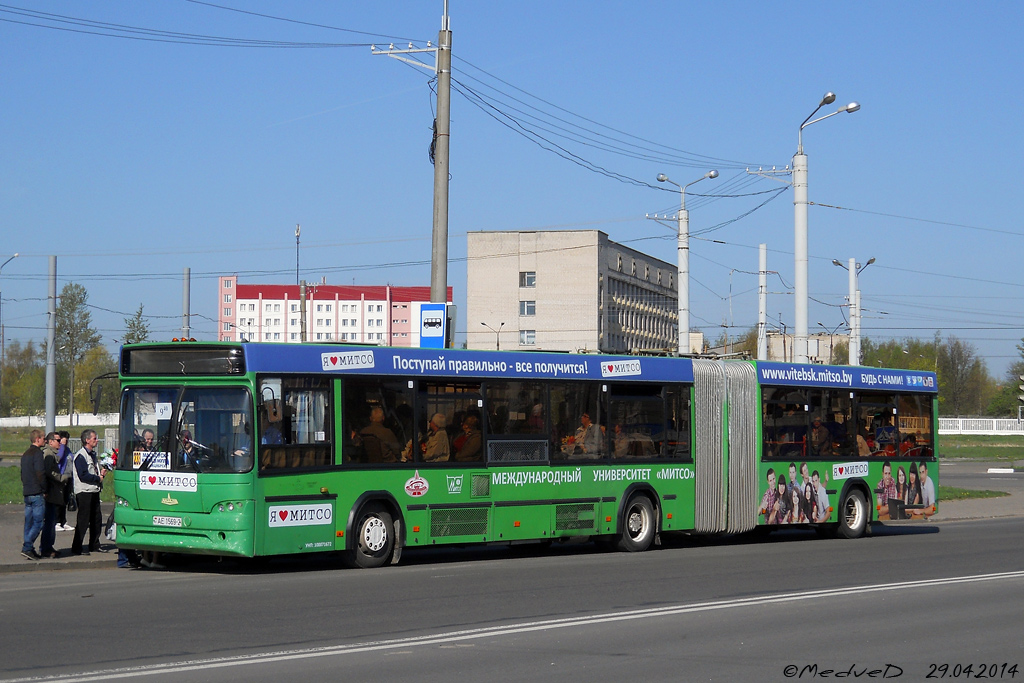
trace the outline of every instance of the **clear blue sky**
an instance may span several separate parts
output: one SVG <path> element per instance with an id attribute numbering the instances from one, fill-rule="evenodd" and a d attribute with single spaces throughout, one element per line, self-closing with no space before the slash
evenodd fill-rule
<path id="1" fill-rule="evenodd" d="M 1015 360 L 1024 328 L 1022 146 L 1024 5 L 1016 2 L 708 3 L 685 2 L 488 3 L 451 1 L 455 78 L 452 109 L 449 282 L 464 313 L 466 231 L 578 227 L 602 229 L 614 239 L 675 263 L 674 229 L 643 217 L 676 210 L 679 194 L 653 181 L 660 171 L 684 184 L 717 167 L 722 177 L 689 188 L 692 245 L 691 323 L 714 339 L 726 323 L 737 334 L 756 323 L 757 243 L 769 244 L 770 317 L 793 329 L 793 191 L 774 181 L 747 176 L 744 167 L 791 164 L 799 125 L 829 89 L 838 95 L 835 107 L 855 99 L 863 108 L 805 129 L 810 200 L 852 210 L 810 207 L 809 326 L 842 324 L 848 275 L 830 261 L 878 259 L 861 276 L 865 335 L 877 339 L 954 335 L 973 344 L 997 377 Z M 434 105 L 428 72 L 370 52 L 365 44 L 436 40 L 443 0 L 359 3 L 220 0 L 219 4 L 294 21 L 262 17 L 184 0 L 36 3 L 0 6 L 0 136 L 0 259 L 21 252 L 1 273 L 7 340 L 44 340 L 47 255 L 58 254 L 59 287 L 70 280 L 86 285 L 105 343 L 115 348 L 126 317 L 142 303 L 157 338 L 171 338 L 180 328 L 182 270 L 192 268 L 193 334 L 215 338 L 216 276 L 237 271 L 242 282 L 295 282 L 295 223 L 302 224 L 301 277 L 336 284 L 428 284 L 433 172 L 427 154 Z M 249 40 L 359 45 L 352 47 L 229 47 L 107 37 L 97 22 L 153 31 Z M 567 150 L 558 156 L 515 131 Z M 744 196 L 708 199 L 701 192 Z"/>

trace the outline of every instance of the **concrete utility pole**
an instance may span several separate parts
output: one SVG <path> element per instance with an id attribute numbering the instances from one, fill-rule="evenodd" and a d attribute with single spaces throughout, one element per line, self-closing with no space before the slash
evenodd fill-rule
<path id="1" fill-rule="evenodd" d="M 306 283 L 304 280 L 300 282 L 300 342 L 307 342 L 307 325 L 306 320 L 307 298 L 307 290 Z"/>
<path id="2" fill-rule="evenodd" d="M 449 188 L 450 97 L 451 81 L 451 55 L 452 39 L 447 0 L 445 0 L 441 28 L 438 35 L 438 44 L 435 48 L 428 43 L 427 48 L 413 48 L 411 43 L 407 49 L 395 49 L 393 44 L 386 50 L 378 50 L 375 45 L 371 47 L 371 53 L 386 55 L 416 66 L 433 70 L 437 78 L 437 112 L 434 124 L 434 137 L 432 147 L 432 159 L 434 166 L 434 191 L 431 284 L 431 303 L 447 303 L 448 206 Z M 432 66 L 404 56 L 408 54 L 434 52 L 436 65 Z"/>
<path id="3" fill-rule="evenodd" d="M 45 394 L 46 432 L 52 432 L 55 428 L 56 402 L 56 312 L 57 292 L 57 259 L 55 255 L 50 255 L 49 261 L 48 310 L 47 333 L 47 353 L 45 379 Z"/>
<path id="4" fill-rule="evenodd" d="M 301 230 L 299 224 L 297 224 L 295 229 L 296 249 L 296 284 L 299 285 L 300 283 L 299 276 L 299 259 L 300 237 Z"/>
<path id="5" fill-rule="evenodd" d="M 794 218 L 795 284 L 794 282 L 795 311 L 794 359 L 796 363 L 808 363 L 808 357 L 808 220 L 807 157 L 804 151 L 802 141 L 802 130 L 808 126 L 843 112 L 853 113 L 860 109 L 860 104 L 852 102 L 830 114 L 811 120 L 821 107 L 833 103 L 836 98 L 835 93 L 829 92 L 824 95 L 818 106 L 802 123 L 798 131 L 798 149 L 793 158 Z"/>
<path id="6" fill-rule="evenodd" d="M 856 258 L 850 258 L 847 266 L 835 259 L 832 260 L 833 265 L 843 268 L 848 271 L 849 287 L 850 329 L 849 352 L 849 366 L 860 366 L 861 317 L 860 294 L 858 282 L 859 274 L 876 261 L 873 256 L 863 265 L 856 262 Z"/>
<path id="7" fill-rule="evenodd" d="M 190 334 L 190 267 L 185 267 L 183 275 L 183 290 L 182 337 L 189 340 Z"/>
<path id="8" fill-rule="evenodd" d="M 452 35 L 450 29 L 446 0 L 442 25 L 438 38 L 437 67 L 437 114 L 435 124 L 434 157 L 434 196 L 431 289 L 431 303 L 447 303 L 448 209 L 449 193 L 450 96 Z"/>
<path id="9" fill-rule="evenodd" d="M 767 327 L 767 246 L 764 242 L 759 247 L 759 274 L 758 297 L 759 305 L 757 339 L 757 360 L 768 360 Z"/>
<path id="10" fill-rule="evenodd" d="M 659 174 L 656 179 L 660 182 L 665 182 L 680 188 L 680 208 L 677 218 L 677 264 L 678 308 L 678 355 L 687 355 L 691 353 L 689 335 L 690 331 L 689 320 L 689 215 L 685 205 L 685 194 L 686 188 L 706 178 L 716 179 L 719 174 L 717 170 L 711 170 L 692 182 L 681 185 L 671 180 L 664 174 Z"/>

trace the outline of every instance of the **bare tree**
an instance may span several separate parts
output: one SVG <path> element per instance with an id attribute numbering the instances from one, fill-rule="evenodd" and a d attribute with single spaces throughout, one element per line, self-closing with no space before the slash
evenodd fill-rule
<path id="1" fill-rule="evenodd" d="M 939 346 L 938 365 L 943 381 L 940 390 L 940 404 L 944 404 L 944 413 L 950 415 L 977 414 L 981 412 L 980 404 L 984 382 L 987 377 L 987 371 L 983 363 L 978 357 L 974 346 L 950 335 L 945 344 Z"/>
<path id="2" fill-rule="evenodd" d="M 91 313 L 87 305 L 88 294 L 84 286 L 74 283 L 68 283 L 62 288 L 56 312 L 55 356 L 58 364 L 65 367 L 69 377 L 68 396 L 68 416 L 74 415 L 75 366 L 82 361 L 88 351 L 99 345 L 101 337 L 98 331 L 92 326 Z"/>

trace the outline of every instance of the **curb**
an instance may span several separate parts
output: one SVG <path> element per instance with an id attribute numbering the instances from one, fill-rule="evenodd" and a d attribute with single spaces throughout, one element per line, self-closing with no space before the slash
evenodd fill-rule
<path id="1" fill-rule="evenodd" d="M 63 562 L 45 559 L 33 561 L 25 560 L 23 564 L 0 564 L 0 574 L 5 574 L 41 571 L 61 571 L 91 569 L 104 568 L 102 569 L 116 568 L 116 553 L 114 558 L 101 560 L 72 562 Z"/>

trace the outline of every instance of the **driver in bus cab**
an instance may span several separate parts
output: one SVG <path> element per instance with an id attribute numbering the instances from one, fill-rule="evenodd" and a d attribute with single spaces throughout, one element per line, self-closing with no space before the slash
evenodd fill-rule
<path id="1" fill-rule="evenodd" d="M 192 466 L 194 467 L 198 465 L 198 455 L 195 450 L 195 443 L 192 439 L 192 435 L 190 431 L 186 429 L 180 433 L 180 440 L 182 449 L 181 453 L 182 463 L 187 466 Z"/>

